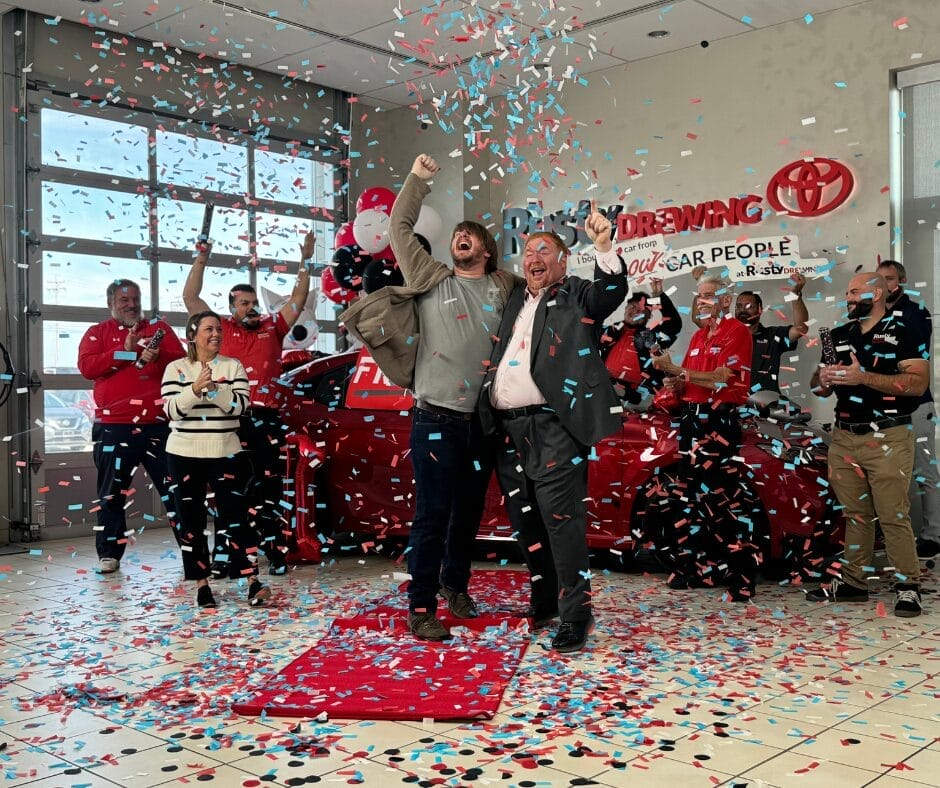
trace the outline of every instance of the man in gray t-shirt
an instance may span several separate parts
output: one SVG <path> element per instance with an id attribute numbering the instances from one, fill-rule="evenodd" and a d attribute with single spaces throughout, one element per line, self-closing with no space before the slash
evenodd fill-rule
<path id="1" fill-rule="evenodd" d="M 407 286 L 415 292 L 417 331 L 405 338 L 407 343 L 417 342 L 413 379 L 414 405 L 410 455 L 416 483 L 416 507 L 408 544 L 409 592 L 409 630 L 421 640 L 448 640 L 450 632 L 437 616 L 437 594 L 446 599 L 451 618 L 475 618 L 478 609 L 468 593 L 472 552 L 493 467 L 492 449 L 483 439 L 476 408 L 483 377 L 506 301 L 517 278 L 497 268 L 498 252 L 494 238 L 483 225 L 470 221 L 460 222 L 453 231 L 450 248 L 453 269 L 433 259 L 415 238 L 414 229 L 423 199 L 430 191 L 427 181 L 440 169 L 430 156 L 418 156 L 393 207 L 390 220 L 391 245 Z M 388 320 L 381 328 L 391 330 L 406 325 Z"/>

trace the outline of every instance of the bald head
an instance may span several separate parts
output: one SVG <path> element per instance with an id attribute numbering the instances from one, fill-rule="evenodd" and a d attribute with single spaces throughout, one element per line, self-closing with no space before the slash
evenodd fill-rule
<path id="1" fill-rule="evenodd" d="M 863 272 L 853 276 L 849 283 L 846 293 L 846 300 L 849 319 L 864 319 L 870 316 L 877 319 L 881 318 L 885 311 L 885 301 L 888 291 L 886 280 L 882 275 L 876 272 Z"/>

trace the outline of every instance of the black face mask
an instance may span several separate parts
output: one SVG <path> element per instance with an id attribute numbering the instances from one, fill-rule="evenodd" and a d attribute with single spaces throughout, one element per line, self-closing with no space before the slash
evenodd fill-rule
<path id="1" fill-rule="evenodd" d="M 868 316 L 871 312 L 873 307 L 873 299 L 862 299 L 853 306 L 849 308 L 848 314 L 848 318 L 854 320 L 861 320 Z"/>
<path id="2" fill-rule="evenodd" d="M 747 325 L 753 325 L 759 322 L 761 316 L 755 312 L 743 311 L 735 312 L 736 319 Z"/>

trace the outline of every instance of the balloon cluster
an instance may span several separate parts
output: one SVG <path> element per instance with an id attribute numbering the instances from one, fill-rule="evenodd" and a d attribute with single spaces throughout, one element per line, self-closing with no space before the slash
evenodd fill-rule
<path id="1" fill-rule="evenodd" d="M 321 292 L 336 304 L 348 304 L 362 292 L 369 293 L 388 285 L 404 285 L 404 279 L 399 269 L 389 242 L 388 231 L 390 213 L 396 194 L 384 187 L 373 187 L 363 191 L 356 203 L 356 216 L 354 221 L 342 224 L 336 233 L 332 261 L 321 274 Z M 431 253 L 431 245 L 420 232 L 423 228 L 426 235 L 436 236 L 441 226 L 440 216 L 428 206 L 423 206 L 415 227 L 417 237 L 427 251 Z"/>

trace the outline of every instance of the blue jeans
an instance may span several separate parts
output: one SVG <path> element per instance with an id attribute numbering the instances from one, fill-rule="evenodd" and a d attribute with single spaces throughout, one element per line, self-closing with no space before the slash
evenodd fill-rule
<path id="1" fill-rule="evenodd" d="M 416 507 L 408 544 L 408 567 L 411 578 L 409 586 L 409 607 L 412 612 L 436 612 L 438 590 L 441 585 L 455 591 L 467 591 L 473 548 L 485 502 L 485 496 L 493 468 L 490 444 L 484 440 L 477 416 L 467 420 L 422 410 L 415 407 L 410 442 L 412 463 L 416 486 Z"/>

